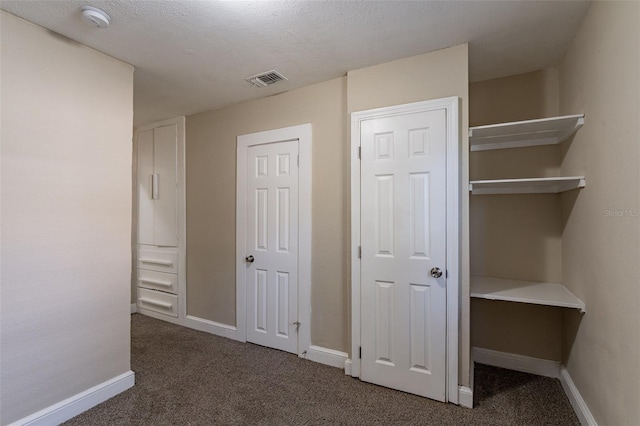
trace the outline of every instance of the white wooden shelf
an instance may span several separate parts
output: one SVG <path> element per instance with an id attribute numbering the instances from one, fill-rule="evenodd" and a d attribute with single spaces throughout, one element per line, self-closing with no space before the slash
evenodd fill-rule
<path id="1" fill-rule="evenodd" d="M 585 187 L 587 179 L 583 176 L 577 176 L 575 177 L 528 178 L 524 179 L 477 180 L 469 182 L 469 191 L 474 195 L 497 194 L 520 194 L 543 193 L 557 193 Z"/>
<path id="2" fill-rule="evenodd" d="M 498 124 L 472 127 L 469 128 L 469 142 L 471 151 L 477 151 L 544 145 L 558 144 L 565 140 L 579 129 L 584 123 L 584 114 L 565 116 Z"/>
<path id="3" fill-rule="evenodd" d="M 542 305 L 562 307 L 579 309 L 581 313 L 586 313 L 586 307 L 583 301 L 578 298 L 560 283 L 535 282 L 496 278 L 490 277 L 472 276 L 470 284 L 471 289 L 471 297 L 493 300 L 509 301 Z"/>

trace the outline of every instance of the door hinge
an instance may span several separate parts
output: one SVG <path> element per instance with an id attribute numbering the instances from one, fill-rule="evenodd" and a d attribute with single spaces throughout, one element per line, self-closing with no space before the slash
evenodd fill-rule
<path id="1" fill-rule="evenodd" d="M 361 258 L 362 256 L 362 248 L 360 245 L 358 248 L 358 258 Z"/>
<path id="2" fill-rule="evenodd" d="M 359 145 L 358 150 L 358 159 L 361 159 L 361 148 Z"/>
<path id="3" fill-rule="evenodd" d="M 360 345 L 359 350 L 359 359 L 362 359 L 362 348 Z"/>

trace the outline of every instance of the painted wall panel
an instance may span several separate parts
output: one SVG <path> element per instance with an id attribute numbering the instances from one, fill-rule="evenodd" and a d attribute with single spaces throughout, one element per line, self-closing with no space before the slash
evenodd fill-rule
<path id="1" fill-rule="evenodd" d="M 2 269 L 0 337 L 0 423 L 9 424 L 129 371 L 130 367 L 130 300 L 131 270 L 133 67 L 77 43 L 72 43 L 42 28 L 2 11 L 0 17 L 2 96 L 1 134 L 2 202 L 1 209 Z"/>

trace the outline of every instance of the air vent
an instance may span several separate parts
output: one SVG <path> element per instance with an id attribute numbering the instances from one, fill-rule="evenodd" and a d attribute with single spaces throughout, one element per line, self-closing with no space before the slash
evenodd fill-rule
<path id="1" fill-rule="evenodd" d="M 273 84 L 277 83 L 281 81 L 287 80 L 283 75 L 274 70 L 266 72 L 244 79 L 249 82 L 253 85 L 257 87 L 266 87 Z"/>

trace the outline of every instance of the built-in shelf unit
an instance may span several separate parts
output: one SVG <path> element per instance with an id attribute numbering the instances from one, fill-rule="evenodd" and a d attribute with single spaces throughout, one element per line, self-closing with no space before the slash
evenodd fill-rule
<path id="1" fill-rule="evenodd" d="M 514 148 L 555 144 L 561 143 L 577 131 L 584 123 L 584 114 L 565 116 L 473 127 L 469 129 L 470 151 L 477 151 Z M 579 309 L 582 313 L 586 312 L 585 304 L 560 283 L 537 282 L 478 276 L 471 276 L 471 297 L 492 300 L 499 300 Z M 475 180 L 469 182 L 469 190 L 472 195 L 505 194 L 552 194 L 585 187 L 586 179 L 583 175 L 572 177 L 556 177 L 513 179 Z"/>
<path id="2" fill-rule="evenodd" d="M 555 144 L 561 143 L 578 130 L 584 123 L 584 114 L 573 115 L 531 120 L 471 127 L 469 131 L 469 142 L 471 151 L 478 151 Z"/>
<path id="3" fill-rule="evenodd" d="M 547 283 L 496 278 L 492 277 L 471 276 L 471 297 L 494 300 L 508 301 L 579 309 L 583 313 L 587 311 L 584 302 L 571 293 L 566 287 L 559 283 Z"/>
<path id="4" fill-rule="evenodd" d="M 586 181 L 585 176 L 578 176 L 576 177 L 562 177 L 540 178 L 514 179 L 488 180 L 478 180 L 469 182 L 469 189 L 473 195 L 492 194 L 515 194 L 538 193 L 558 193 L 574 189 L 585 187 Z"/>

